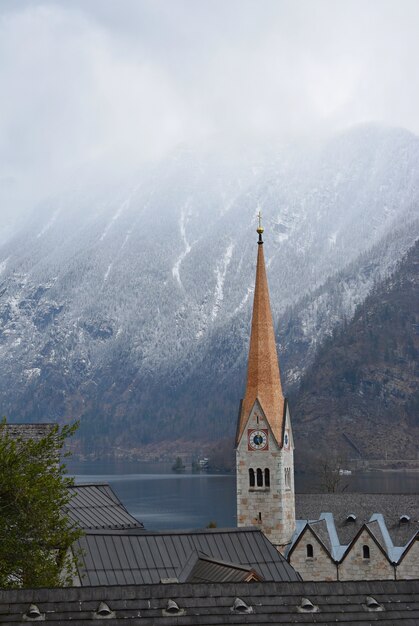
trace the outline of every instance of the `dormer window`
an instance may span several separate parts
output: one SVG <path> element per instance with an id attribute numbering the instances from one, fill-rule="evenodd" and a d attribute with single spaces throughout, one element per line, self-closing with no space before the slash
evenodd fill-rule
<path id="1" fill-rule="evenodd" d="M 355 514 L 352 513 L 348 515 L 346 519 L 346 523 L 355 523 L 357 518 Z"/>
<path id="2" fill-rule="evenodd" d="M 234 613 L 249 614 L 253 613 L 253 609 L 252 606 L 247 605 L 242 599 L 238 598 L 236 598 L 230 610 Z"/>
<path id="3" fill-rule="evenodd" d="M 378 603 L 376 599 L 370 596 L 369 595 L 366 599 L 365 604 L 363 605 L 366 610 L 371 612 L 382 611 L 383 611 L 383 607 L 382 605 Z"/>
<path id="4" fill-rule="evenodd" d="M 404 514 L 399 519 L 399 523 L 402 524 L 408 524 L 410 521 L 410 517 L 408 515 Z"/>
<path id="5" fill-rule="evenodd" d="M 169 599 L 167 603 L 166 612 L 172 615 L 180 614 L 181 610 L 176 602 L 170 599 Z"/>
<path id="6" fill-rule="evenodd" d="M 45 614 L 42 614 L 39 609 L 37 605 L 33 604 L 31 604 L 29 608 L 25 614 L 23 616 L 23 620 L 26 621 L 45 621 Z"/>
<path id="7" fill-rule="evenodd" d="M 318 612 L 319 610 L 318 606 L 314 605 L 310 600 L 306 598 L 302 598 L 300 605 L 298 606 L 297 607 L 298 612 L 303 613 L 311 613 Z"/>
<path id="8" fill-rule="evenodd" d="M 105 602 L 101 601 L 97 609 L 93 614 L 93 619 L 114 619 L 116 616 L 115 612 L 110 609 L 108 605 Z"/>
<path id="9" fill-rule="evenodd" d="M 173 616 L 182 616 L 187 612 L 183 609 L 181 609 L 175 601 L 171 599 L 170 598 L 167 602 L 166 608 L 162 610 L 162 615 L 166 617 Z"/>

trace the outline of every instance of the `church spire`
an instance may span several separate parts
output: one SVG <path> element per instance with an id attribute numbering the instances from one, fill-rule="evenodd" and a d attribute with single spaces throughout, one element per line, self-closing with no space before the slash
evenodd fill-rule
<path id="1" fill-rule="evenodd" d="M 256 275 L 250 343 L 248 362 L 246 390 L 242 405 L 237 436 L 237 443 L 239 442 L 244 430 L 254 403 L 257 399 L 261 406 L 278 445 L 282 446 L 284 412 L 284 398 L 281 384 L 278 360 L 265 266 L 262 235 L 264 230 L 261 224 L 261 216 L 260 211 L 258 216 L 259 222 L 257 230 L 259 236 Z"/>

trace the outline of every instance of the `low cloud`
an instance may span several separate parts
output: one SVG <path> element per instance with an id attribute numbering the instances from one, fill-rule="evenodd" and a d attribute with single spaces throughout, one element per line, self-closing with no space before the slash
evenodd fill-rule
<path id="1" fill-rule="evenodd" d="M 419 134 L 419 75 L 417 71 L 419 4 L 413 0 L 394 1 L 274 0 L 197 0 L 125 0 L 122 4 L 109 0 L 36 1 L 6 2 L 0 7 L 0 209 L 4 217 L 31 205 L 43 195 L 57 189 L 70 174 L 87 163 L 104 158 L 118 170 L 162 157 L 180 143 L 199 143 L 214 136 L 217 141 L 270 140 L 333 131 L 359 122 L 374 121 L 403 126 Z"/>

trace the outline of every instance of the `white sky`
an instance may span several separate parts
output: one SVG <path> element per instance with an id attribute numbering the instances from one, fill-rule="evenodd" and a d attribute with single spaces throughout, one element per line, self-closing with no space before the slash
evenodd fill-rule
<path id="1" fill-rule="evenodd" d="M 70 172 L 86 163 L 105 159 L 119 167 L 161 157 L 180 143 L 194 143 L 213 136 L 218 143 L 285 138 L 327 132 L 364 121 L 376 121 L 404 127 L 419 134 L 419 0 L 0 0 L 0 228 L 11 215 L 34 204 L 42 195 L 59 188 Z"/>

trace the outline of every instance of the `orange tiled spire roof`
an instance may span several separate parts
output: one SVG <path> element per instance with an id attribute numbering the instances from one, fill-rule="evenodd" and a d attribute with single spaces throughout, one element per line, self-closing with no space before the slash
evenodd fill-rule
<path id="1" fill-rule="evenodd" d="M 251 410 L 256 399 L 259 401 L 278 444 L 282 445 L 284 398 L 282 390 L 275 338 L 264 258 L 262 234 L 264 230 L 261 225 L 261 217 L 259 212 L 259 225 L 257 231 L 259 235 L 256 276 L 253 308 L 250 343 L 248 362 L 246 390 L 242 406 L 237 434 L 237 443 L 240 439 L 244 430 Z"/>

